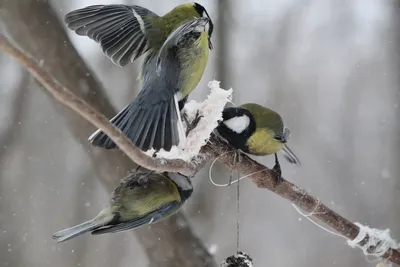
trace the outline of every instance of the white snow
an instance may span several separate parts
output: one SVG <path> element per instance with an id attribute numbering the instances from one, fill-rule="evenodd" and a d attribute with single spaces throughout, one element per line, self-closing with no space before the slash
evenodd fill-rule
<path id="1" fill-rule="evenodd" d="M 200 120 L 196 128 L 193 129 L 186 138 L 186 145 L 181 148 L 174 146 L 169 152 L 162 150 L 157 153 L 157 158 L 174 159 L 181 159 L 188 162 L 193 158 L 199 154 L 201 147 L 205 145 L 212 132 L 218 125 L 218 121 L 222 119 L 222 112 L 226 104 L 231 101 L 233 89 L 226 90 L 219 87 L 220 82 L 213 80 L 208 83 L 208 87 L 211 89 L 207 99 L 200 103 L 193 100 L 187 102 L 182 112 L 185 112 L 190 123 L 195 117 L 198 110 L 200 115 L 204 116 Z M 145 153 L 148 155 L 153 155 L 154 150 L 150 150 Z M 184 122 L 185 130 L 186 132 L 186 126 Z"/>

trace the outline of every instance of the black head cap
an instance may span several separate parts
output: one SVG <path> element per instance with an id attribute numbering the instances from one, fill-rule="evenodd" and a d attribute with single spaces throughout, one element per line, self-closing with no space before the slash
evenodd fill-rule
<path id="1" fill-rule="evenodd" d="M 209 27 L 208 34 L 209 48 L 212 49 L 213 47 L 210 39 L 211 39 L 214 28 L 214 26 L 210 17 L 208 13 L 205 8 L 201 5 L 195 2 L 194 5 L 194 7 L 197 12 L 200 16 L 201 17 L 205 17 L 209 19 Z"/>
<path id="2" fill-rule="evenodd" d="M 247 109 L 235 107 L 229 107 L 224 109 L 222 116 L 224 121 L 221 121 L 216 129 L 220 136 L 227 140 L 229 144 L 233 146 L 234 148 L 239 149 L 246 153 L 250 153 L 247 146 L 247 142 L 248 140 L 256 130 L 256 124 L 253 116 Z M 233 123 L 232 125 L 228 122 L 230 121 Z"/>

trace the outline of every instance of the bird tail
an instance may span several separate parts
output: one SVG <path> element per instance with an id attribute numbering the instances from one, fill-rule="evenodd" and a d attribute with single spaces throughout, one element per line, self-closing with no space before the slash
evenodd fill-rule
<path id="1" fill-rule="evenodd" d="M 94 219 L 91 220 L 83 223 L 57 232 L 53 234 L 52 238 L 58 243 L 68 240 L 85 233 L 93 230 L 99 227 L 99 226 L 95 221 Z"/>
<path id="2" fill-rule="evenodd" d="M 172 146 L 179 146 L 183 145 L 186 137 L 181 118 L 178 101 L 178 97 L 175 95 L 170 100 L 157 102 L 146 106 L 142 105 L 138 96 L 132 103 L 127 106 L 109 121 L 118 128 L 143 151 L 146 151 L 153 148 L 157 151 L 163 149 L 167 151 L 171 150 Z M 89 139 L 93 146 L 109 149 L 115 148 L 116 144 L 104 133 L 99 129 L 90 136 Z"/>
<path id="3" fill-rule="evenodd" d="M 284 156 L 290 163 L 295 164 L 301 164 L 299 159 L 291 149 L 285 144 L 282 150 L 284 152 Z"/>
<path id="4" fill-rule="evenodd" d="M 53 239 L 58 243 L 63 242 L 70 239 L 83 234 L 94 230 L 111 223 L 119 217 L 109 209 L 104 209 L 93 219 L 83 223 L 57 232 L 52 235 Z"/>

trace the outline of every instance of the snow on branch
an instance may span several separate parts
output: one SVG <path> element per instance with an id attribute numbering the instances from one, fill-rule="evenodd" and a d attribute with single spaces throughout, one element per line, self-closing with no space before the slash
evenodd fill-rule
<path id="1" fill-rule="evenodd" d="M 157 153 L 157 157 L 160 157 L 168 159 L 180 159 L 189 162 L 198 155 L 201 149 L 207 142 L 212 132 L 218 125 L 218 121 L 222 119 L 222 112 L 226 103 L 230 101 L 233 91 L 232 89 L 226 90 L 219 88 L 220 81 L 209 81 L 208 86 L 211 90 L 211 91 L 206 100 L 200 103 L 193 100 L 189 101 L 184 107 L 183 112 L 187 114 L 188 121 L 192 121 L 195 119 L 197 111 L 202 117 L 196 127 L 189 134 L 186 139 L 186 144 L 182 149 L 175 146 L 168 152 L 162 150 Z M 153 151 L 149 151 L 149 155 L 153 154 Z"/>

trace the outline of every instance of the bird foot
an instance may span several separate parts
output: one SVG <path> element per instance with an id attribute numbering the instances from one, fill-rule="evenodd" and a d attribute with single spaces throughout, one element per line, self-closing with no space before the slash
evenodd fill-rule
<path id="1" fill-rule="evenodd" d="M 197 110 L 196 115 L 193 121 L 189 123 L 186 113 L 182 114 L 184 115 L 182 116 L 186 124 L 187 128 L 186 133 L 186 138 L 192 130 L 196 128 L 200 120 L 203 116 L 204 115 L 199 115 L 199 110 Z"/>

